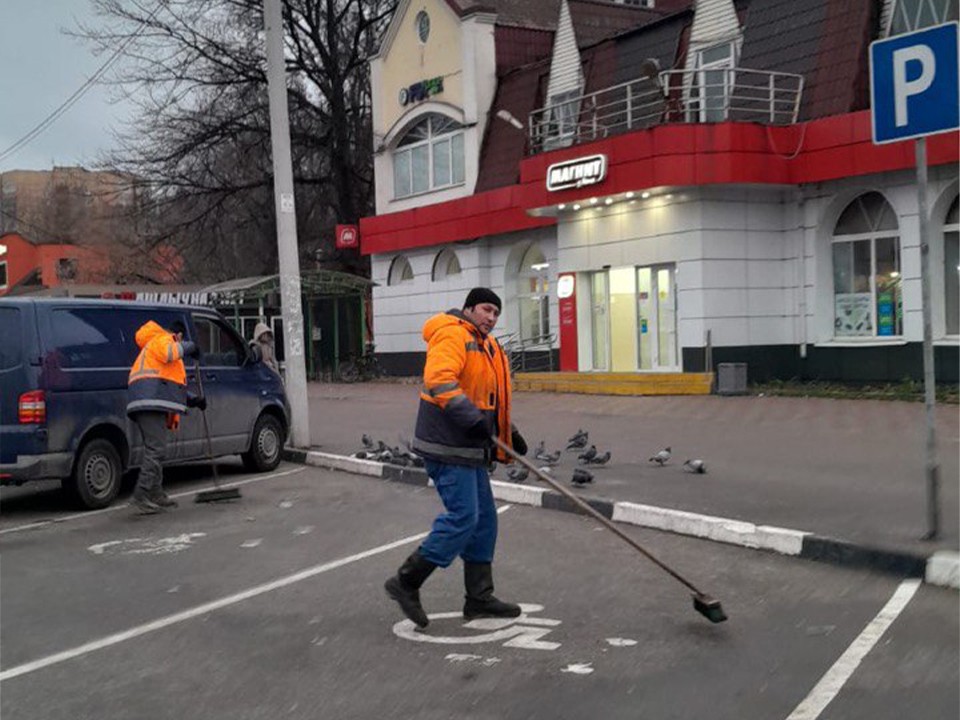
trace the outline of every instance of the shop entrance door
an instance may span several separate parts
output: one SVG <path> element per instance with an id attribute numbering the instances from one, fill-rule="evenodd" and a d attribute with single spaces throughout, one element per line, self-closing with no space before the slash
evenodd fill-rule
<path id="1" fill-rule="evenodd" d="M 657 371 L 680 371 L 677 337 L 676 265 L 672 264 L 637 267 L 637 302 L 639 362 L 640 370 Z"/>

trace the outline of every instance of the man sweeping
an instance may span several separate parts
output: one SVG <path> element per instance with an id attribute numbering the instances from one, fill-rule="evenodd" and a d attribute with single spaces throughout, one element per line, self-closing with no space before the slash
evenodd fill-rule
<path id="1" fill-rule="evenodd" d="M 429 536 L 384 585 L 389 596 L 397 602 L 405 615 L 422 629 L 429 621 L 418 596 L 420 587 L 437 567 L 447 567 L 459 556 L 463 562 L 466 597 L 462 615 L 468 619 L 483 617 L 518 617 L 522 611 L 518 605 L 498 600 L 493 594 L 492 564 L 497 536 L 497 515 L 487 469 L 493 461 L 510 462 L 506 456 L 493 448 L 492 435 L 522 454 L 526 454 L 526 442 L 510 421 L 511 401 L 510 375 L 507 359 L 498 343 L 490 335 L 500 316 L 502 300 L 489 288 L 474 288 L 468 295 L 461 311 L 454 309 L 430 318 L 423 327 L 423 336 L 428 346 L 413 449 L 425 459 L 425 467 L 441 498 L 445 511 L 436 517 Z"/>
<path id="2" fill-rule="evenodd" d="M 204 397 L 187 392 L 183 357 L 199 357 L 199 349 L 195 343 L 183 339 L 185 328 L 181 322 L 175 322 L 168 331 L 153 321 L 148 321 L 136 332 L 135 339 L 141 350 L 131 369 L 128 379 L 128 397 L 127 414 L 139 427 L 143 440 L 143 456 L 136 488 L 133 494 L 132 505 L 140 514 L 153 514 L 178 506 L 162 489 L 162 469 L 168 433 L 178 428 L 181 413 L 189 407 L 206 408 L 206 401 Z"/>

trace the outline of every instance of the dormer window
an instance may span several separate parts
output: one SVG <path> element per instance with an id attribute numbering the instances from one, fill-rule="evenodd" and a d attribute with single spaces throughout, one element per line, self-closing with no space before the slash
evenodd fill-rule
<path id="1" fill-rule="evenodd" d="M 580 107 L 581 89 L 575 89 L 555 94 L 550 97 L 549 123 L 545 148 L 563 147 L 572 144 L 577 133 L 577 126 Z"/>
<path id="2" fill-rule="evenodd" d="M 691 90 L 691 96 L 699 96 L 699 117 L 689 118 L 694 121 L 707 122 L 721 122 L 727 118 L 728 108 L 728 100 L 733 83 L 735 62 L 735 47 L 733 42 L 728 42 L 703 49 L 698 53 L 696 83 Z M 690 107 L 695 109 L 696 105 L 692 103 Z"/>
<path id="3" fill-rule="evenodd" d="M 464 140 L 463 127 L 453 119 L 434 113 L 422 118 L 400 139 L 394 152 L 394 197 L 401 198 L 464 183 Z"/>
<path id="4" fill-rule="evenodd" d="M 892 36 L 914 31 L 958 19 L 957 0 L 894 0 L 894 6 L 889 28 L 888 35 Z"/>

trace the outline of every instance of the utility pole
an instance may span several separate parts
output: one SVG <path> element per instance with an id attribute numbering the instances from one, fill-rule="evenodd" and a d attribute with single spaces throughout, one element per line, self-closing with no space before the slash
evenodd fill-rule
<path id="1" fill-rule="evenodd" d="M 940 467 L 937 452 L 936 429 L 936 397 L 934 356 L 932 340 L 931 296 L 930 279 L 931 275 L 927 196 L 928 188 L 928 175 L 926 137 L 920 137 L 915 142 L 915 150 L 918 196 L 919 234 L 921 265 L 921 288 L 923 335 L 923 361 L 925 408 L 925 472 L 927 492 L 927 526 L 926 539 L 938 539 L 940 532 L 940 503 L 939 499 Z"/>
<path id="2" fill-rule="evenodd" d="M 264 15 L 266 42 L 267 71 L 274 181 L 281 302 L 284 340 L 286 393 L 291 407 L 290 443 L 295 447 L 304 448 L 310 446 L 309 410 L 305 366 L 301 281 L 299 265 L 286 84 L 285 80 L 284 35 L 282 17 L 282 0 L 264 0 Z"/>

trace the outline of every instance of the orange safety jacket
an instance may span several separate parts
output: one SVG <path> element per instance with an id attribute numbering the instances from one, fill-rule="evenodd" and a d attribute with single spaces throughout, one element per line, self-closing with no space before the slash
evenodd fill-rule
<path id="1" fill-rule="evenodd" d="M 154 321 L 148 321 L 136 332 L 135 339 L 141 350 L 131 369 L 128 379 L 128 395 L 127 414 L 143 411 L 157 411 L 170 413 L 169 426 L 176 427 L 179 421 L 178 413 L 186 411 L 186 375 L 183 359 L 183 347 L 173 336 Z"/>
<path id="2" fill-rule="evenodd" d="M 428 346 L 413 449 L 427 459 L 448 463 L 481 466 L 493 461 L 510 462 L 499 449 L 494 453 L 490 437 L 496 435 L 503 442 L 511 446 L 511 392 L 509 366 L 506 356 L 495 339 L 485 335 L 457 309 L 431 317 L 423 326 L 423 336 Z"/>

